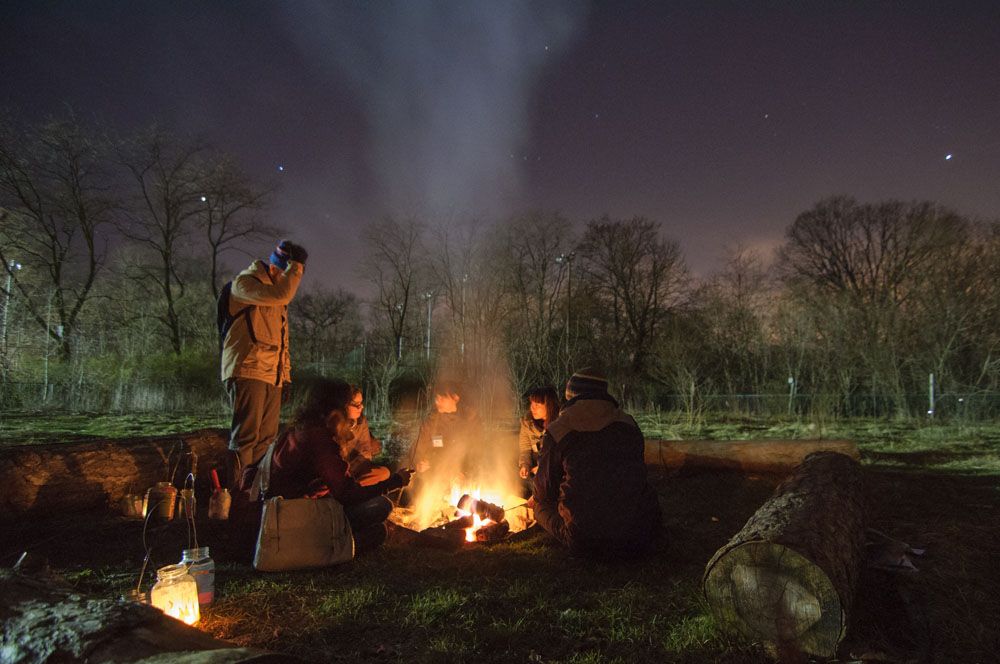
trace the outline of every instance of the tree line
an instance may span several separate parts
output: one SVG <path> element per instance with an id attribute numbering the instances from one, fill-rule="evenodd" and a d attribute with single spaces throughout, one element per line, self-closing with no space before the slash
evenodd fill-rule
<path id="1" fill-rule="evenodd" d="M 616 393 L 636 408 L 657 405 L 696 411 L 715 395 L 788 395 L 790 411 L 797 395 L 812 395 L 808 408 L 836 414 L 859 414 L 858 396 L 879 400 L 878 412 L 910 417 L 934 408 L 929 376 L 937 396 L 995 392 L 1000 376 L 999 224 L 975 220 L 930 201 L 859 201 L 840 195 L 822 200 L 793 219 L 774 255 L 733 247 L 717 273 L 698 280 L 692 276 L 679 245 L 654 219 L 601 217 L 581 225 L 555 211 L 531 211 L 498 220 L 438 223 L 433 219 L 389 216 L 371 221 L 363 230 L 362 272 L 369 288 L 366 297 L 326 284 L 307 282 L 291 308 L 293 364 L 298 372 L 336 373 L 365 384 L 373 412 L 386 416 L 408 386 L 421 386 L 443 372 L 474 385 L 482 408 L 509 408 L 510 396 L 536 384 L 561 384 L 573 369 L 594 362 L 604 367 Z M 71 116 L 32 124 L 5 117 L 0 128 L 0 295 L 3 299 L 0 368 L 5 391 L 0 406 L 20 405 L 8 384 L 42 383 L 44 401 L 60 405 L 55 385 L 114 386 L 121 392 L 157 382 L 169 393 L 218 394 L 214 299 L 241 248 L 280 236 L 264 216 L 276 192 L 272 184 L 253 181 L 233 158 L 205 144 L 152 127 L 127 136 L 92 129 Z M 135 394 L 112 401 L 115 408 L 143 407 Z"/>

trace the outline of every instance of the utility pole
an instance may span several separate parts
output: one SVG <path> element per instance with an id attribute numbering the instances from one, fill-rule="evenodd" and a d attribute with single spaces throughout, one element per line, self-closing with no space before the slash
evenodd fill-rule
<path id="1" fill-rule="evenodd" d="M 400 315 L 399 331 L 397 335 L 397 360 L 401 361 L 402 357 L 402 353 L 403 335 L 402 331 L 403 321 L 403 304 L 396 304 L 395 306 Z"/>
<path id="2" fill-rule="evenodd" d="M 426 342 L 426 359 L 430 360 L 431 350 L 431 336 L 432 314 L 433 299 L 434 293 L 429 291 L 423 295 L 427 302 L 427 319 Z"/>
<path id="3" fill-rule="evenodd" d="M 933 418 L 935 414 L 935 380 L 934 373 L 929 373 L 928 382 L 928 392 L 929 406 L 927 412 L 928 418 Z"/>
<path id="4" fill-rule="evenodd" d="M 461 292 L 461 337 L 460 354 L 464 363 L 464 358 L 466 342 L 466 321 L 465 302 L 466 284 L 468 280 L 468 274 L 463 274 Z"/>
<path id="5" fill-rule="evenodd" d="M 12 294 L 12 278 L 14 270 L 22 270 L 22 265 L 13 259 L 10 259 L 7 264 L 7 275 L 5 293 L 6 294 L 2 320 L 2 333 L 0 333 L 0 337 L 2 337 L 2 346 L 3 354 L 6 355 L 7 351 L 7 341 L 8 337 L 7 332 L 8 312 L 11 304 Z"/>

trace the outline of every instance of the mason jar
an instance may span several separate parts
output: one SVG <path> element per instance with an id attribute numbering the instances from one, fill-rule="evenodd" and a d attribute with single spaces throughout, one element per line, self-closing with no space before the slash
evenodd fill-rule
<path id="1" fill-rule="evenodd" d="M 196 582 L 198 593 L 198 601 L 201 606 L 209 606 L 214 600 L 215 563 L 209 554 L 209 547 L 183 549 L 181 563 L 187 566 L 188 573 Z"/>
<path id="2" fill-rule="evenodd" d="M 188 572 L 187 564 L 182 563 L 162 567 L 157 570 L 157 581 L 150 592 L 150 604 L 161 610 L 164 614 L 182 621 L 189 625 L 195 624 L 200 617 L 197 582 Z"/>

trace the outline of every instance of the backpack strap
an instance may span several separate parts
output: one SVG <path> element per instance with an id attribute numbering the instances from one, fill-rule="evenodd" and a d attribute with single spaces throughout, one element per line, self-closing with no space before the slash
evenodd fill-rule
<path id="1" fill-rule="evenodd" d="M 254 330 L 249 318 L 250 311 L 257 305 L 250 304 L 242 308 L 234 314 L 230 314 L 231 293 L 233 282 L 229 280 L 220 290 L 217 305 L 217 313 L 219 333 L 219 349 L 221 354 L 224 347 L 226 339 L 232 327 L 240 317 L 246 318 L 246 325 L 250 339 L 254 344 L 258 343 Z"/>

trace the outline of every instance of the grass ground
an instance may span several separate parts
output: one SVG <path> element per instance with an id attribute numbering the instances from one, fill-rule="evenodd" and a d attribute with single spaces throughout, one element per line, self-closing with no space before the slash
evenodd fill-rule
<path id="1" fill-rule="evenodd" d="M 519 541 L 453 552 L 422 548 L 396 533 L 385 548 L 342 567 L 317 572 L 261 575 L 228 558 L 226 536 L 204 525 L 200 541 L 212 547 L 218 562 L 218 602 L 205 613 L 201 628 L 237 643 L 288 652 L 310 661 L 465 662 L 769 662 L 759 646 L 720 635 L 699 591 L 705 563 L 769 495 L 775 480 L 713 473 L 654 476 L 666 517 L 668 531 L 652 556 L 640 561 L 610 565 L 569 558 L 542 534 L 530 534 Z M 794 422 L 722 421 L 690 424 L 651 414 L 640 418 L 648 436 L 671 438 L 751 438 L 842 437 L 858 440 L 864 452 L 871 527 L 928 550 L 915 562 L 920 571 L 905 577 L 870 571 L 863 576 L 843 659 L 880 657 L 885 661 L 994 662 L 1000 660 L 1000 571 L 999 567 L 1000 427 L 936 426 L 872 423 L 828 424 L 822 427 Z M 53 566 L 82 590 L 117 594 L 135 583 L 143 554 L 138 523 L 96 516 L 90 522 L 76 517 L 46 523 L 16 524 L 0 545 L 0 564 L 8 564 L 26 547 L 48 556 Z M 187 534 L 173 524 L 151 533 L 157 564 L 176 561 Z"/>

